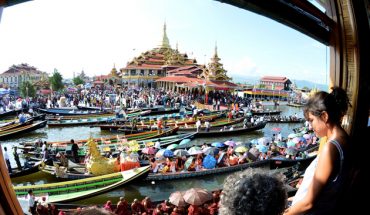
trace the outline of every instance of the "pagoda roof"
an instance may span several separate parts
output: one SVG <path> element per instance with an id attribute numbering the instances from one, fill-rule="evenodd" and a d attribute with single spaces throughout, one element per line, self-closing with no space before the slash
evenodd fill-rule
<path id="1" fill-rule="evenodd" d="M 203 86 L 212 87 L 219 90 L 225 90 L 238 88 L 238 85 L 228 81 L 207 81 L 203 79 L 187 77 L 185 76 L 168 76 L 156 80 L 156 82 L 164 82 L 179 83 L 184 84 L 189 87 L 194 87 Z"/>

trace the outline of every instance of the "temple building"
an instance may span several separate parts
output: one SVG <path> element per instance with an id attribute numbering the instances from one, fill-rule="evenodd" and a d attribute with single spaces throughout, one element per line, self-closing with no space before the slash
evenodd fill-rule
<path id="1" fill-rule="evenodd" d="M 263 76 L 260 80 L 260 85 L 264 85 L 265 90 L 266 89 L 275 90 L 289 90 L 291 89 L 290 85 L 293 83 L 286 77 L 272 76 Z"/>
<path id="2" fill-rule="evenodd" d="M 214 56 L 212 57 L 208 67 L 199 65 L 181 67 L 171 70 L 167 72 L 167 76 L 156 80 L 159 86 L 164 88 L 166 90 L 171 90 L 177 92 L 189 92 L 202 95 L 205 95 L 205 102 L 208 103 L 208 95 L 213 94 L 217 91 L 230 91 L 238 88 L 238 85 L 230 82 L 231 78 L 227 76 L 227 71 L 224 69 L 217 52 L 217 46 L 216 44 Z"/>
<path id="3" fill-rule="evenodd" d="M 166 31 L 166 24 L 164 24 L 163 31 L 163 36 L 161 45 L 159 47 L 143 53 L 140 56 L 136 57 L 131 61 L 127 63 L 126 67 L 120 69 L 122 80 L 123 85 L 126 86 L 152 87 L 156 87 L 156 80 L 162 77 L 166 77 L 166 72 L 170 70 L 185 66 L 192 66 L 197 64 L 196 59 L 189 59 L 186 53 L 185 54 L 179 53 L 177 46 L 176 49 L 172 49 L 169 42 Z"/>
<path id="4" fill-rule="evenodd" d="M 48 78 L 48 74 L 39 70 L 35 67 L 29 65 L 25 63 L 24 63 L 17 65 L 13 65 L 6 71 L 1 74 L 0 75 L 0 84 L 4 87 L 8 87 L 12 89 L 16 89 L 20 87 L 21 86 L 23 82 L 28 81 L 34 84 L 34 83 L 39 82 L 43 77 L 46 81 Z"/>

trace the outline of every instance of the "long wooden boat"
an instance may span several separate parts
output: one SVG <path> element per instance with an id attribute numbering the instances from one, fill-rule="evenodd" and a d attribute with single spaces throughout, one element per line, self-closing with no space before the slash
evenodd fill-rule
<path id="1" fill-rule="evenodd" d="M 251 111 L 252 115 L 277 115 L 281 114 L 282 111 L 278 110 L 266 111 L 252 111 L 254 110 Z"/>
<path id="2" fill-rule="evenodd" d="M 102 110 L 108 112 L 112 112 L 112 108 L 107 108 L 103 107 L 105 108 L 97 107 L 90 107 L 79 105 L 77 105 L 77 108 L 81 110 Z"/>
<path id="3" fill-rule="evenodd" d="M 300 108 L 304 106 L 304 104 L 300 103 L 288 103 L 285 105 L 293 107 Z"/>
<path id="4" fill-rule="evenodd" d="M 89 125 L 103 123 L 113 121 L 115 118 L 115 116 L 111 117 L 105 117 L 89 118 L 81 119 L 63 120 L 58 120 L 48 121 L 48 123 L 47 123 L 49 127 L 55 127 L 72 126 L 76 126 Z"/>
<path id="5" fill-rule="evenodd" d="M 106 113 L 106 112 L 98 110 L 90 111 L 83 111 L 76 109 L 45 109 L 39 108 L 38 110 L 43 113 L 57 115 L 98 115 Z"/>
<path id="6" fill-rule="evenodd" d="M 164 174 L 162 173 L 149 173 L 147 177 L 143 180 L 149 181 L 170 180 L 197 177 L 214 174 L 218 174 L 231 172 L 238 171 L 251 167 L 257 167 L 268 166 L 270 162 L 269 160 L 258 160 L 258 161 L 231 166 L 227 167 L 220 167 L 212 169 L 204 169 L 199 171 L 195 171 L 175 172 L 176 173 L 169 172 Z M 72 179 L 79 179 L 90 178 L 94 176 L 90 174 L 84 174 L 84 169 L 82 168 L 73 172 L 69 172 L 64 174 L 60 177 L 71 180 Z M 43 172 L 55 175 L 54 170 L 50 169 L 44 169 Z"/>
<path id="7" fill-rule="evenodd" d="M 8 124 L 1 127 L 0 128 L 0 132 L 3 131 L 9 130 L 17 128 L 28 125 L 32 124 L 34 121 L 41 120 L 45 120 L 45 118 L 46 114 L 39 114 L 41 115 L 34 116 L 27 119 L 26 120 L 25 122 L 21 123 L 20 124 L 19 120 L 15 120 L 9 123 Z"/>
<path id="8" fill-rule="evenodd" d="M 147 109 L 144 110 L 149 110 L 151 111 L 147 114 L 145 115 L 159 115 L 175 113 L 179 113 L 180 109 L 181 108 L 169 108 L 159 107 L 156 107 Z"/>
<path id="9" fill-rule="evenodd" d="M 48 202 L 52 203 L 57 202 L 63 202 L 74 201 L 98 195 L 119 187 L 127 183 L 139 178 L 146 176 L 151 166 L 146 166 L 126 171 L 114 173 L 106 175 L 77 180 L 55 183 L 37 185 L 23 186 L 14 186 L 13 188 L 17 196 L 21 198 L 27 195 L 28 190 L 33 190 L 33 193 L 37 196 L 47 196 Z"/>
<path id="10" fill-rule="evenodd" d="M 228 126 L 237 124 L 243 122 L 244 118 L 245 117 L 240 117 L 242 118 L 233 119 L 229 121 L 228 119 L 221 119 L 210 123 L 211 130 L 217 129 L 220 130 L 220 127 Z M 194 132 L 198 130 L 194 124 L 186 127 L 184 126 L 179 126 L 179 131 L 182 132 Z M 201 127 L 200 131 L 205 129 L 205 127 Z M 202 125 L 204 126 L 204 124 Z"/>
<path id="11" fill-rule="evenodd" d="M 211 127 L 209 131 L 208 132 L 203 129 L 199 131 L 195 134 L 195 137 L 210 137 L 219 136 L 234 135 L 238 135 L 244 133 L 250 132 L 262 129 L 266 126 L 266 122 L 261 122 L 260 124 L 254 125 L 250 127 L 233 127 L 232 129 L 230 128 L 221 128 L 220 130 L 220 127 Z"/>
<path id="12" fill-rule="evenodd" d="M 10 178 L 15 178 L 24 176 L 29 175 L 35 173 L 39 171 L 39 167 L 43 162 L 46 165 L 51 165 L 53 160 L 49 159 L 45 161 L 31 162 L 30 163 L 31 166 L 32 167 L 24 169 L 22 166 L 22 170 L 18 170 L 17 168 L 12 168 L 12 173 L 10 174 Z"/>
<path id="13" fill-rule="evenodd" d="M 41 121 L 36 123 L 35 123 L 17 128 L 0 132 L 0 140 L 3 140 L 18 136 L 20 134 L 22 134 L 30 132 L 38 129 L 41 128 L 45 127 L 47 123 L 47 121 Z"/>
<path id="14" fill-rule="evenodd" d="M 305 158 L 290 159 L 283 156 L 278 156 L 271 158 L 270 169 L 273 169 L 282 168 L 294 166 L 294 165 L 299 164 L 299 170 L 303 170 L 307 168 L 312 161 L 316 158 L 317 154 L 318 146 L 314 146 L 314 147 L 308 149 L 305 151 L 309 152 L 307 157 Z"/>
<path id="15" fill-rule="evenodd" d="M 71 120 L 82 119 L 98 117 L 114 117 L 117 115 L 110 113 L 105 113 L 107 114 L 90 115 L 78 115 L 62 116 L 52 115 L 48 115 L 46 119 L 49 121 L 60 120 Z"/>
<path id="16" fill-rule="evenodd" d="M 144 178 L 146 179 L 144 180 L 151 181 L 170 180 L 197 177 L 208 175 L 225 173 L 239 171 L 249 168 L 254 167 L 260 167 L 269 165 L 270 161 L 268 160 L 259 160 L 254 162 L 241 164 L 236 165 L 227 167 L 220 167 L 212 169 L 206 169 L 198 171 L 185 172 L 165 173 L 166 174 L 159 173 L 155 174 L 153 173 L 149 173 L 148 177 Z"/>
<path id="17" fill-rule="evenodd" d="M 119 139 L 123 138 L 127 140 L 127 141 L 136 140 L 143 140 L 147 139 L 163 137 L 168 136 L 175 134 L 178 130 L 178 128 L 173 128 L 169 129 L 165 129 L 160 133 L 157 132 L 159 131 L 152 131 L 129 135 L 119 136 Z M 114 136 L 113 136 L 102 138 L 103 137 L 93 139 L 99 144 L 108 144 L 106 142 L 114 143 L 118 142 L 117 137 L 118 135 Z M 65 141 L 48 142 L 49 145 L 65 145 L 70 144 L 70 139 Z M 84 140 L 75 140 L 75 143 L 81 145 L 85 144 L 88 140 L 86 139 L 82 139 Z M 20 143 L 20 145 L 34 145 L 34 143 L 26 142 L 22 142 L 24 143 Z M 102 143 L 102 140 L 105 141 L 104 143 Z"/>
<path id="18" fill-rule="evenodd" d="M 166 124 L 166 126 L 181 126 L 186 124 L 189 125 L 195 124 L 197 122 L 192 118 L 185 118 L 181 120 L 169 119 L 164 121 L 163 124 Z M 131 122 L 123 122 L 120 124 L 115 124 L 103 125 L 105 124 L 97 125 L 93 126 L 96 127 L 100 127 L 101 130 L 108 130 L 113 131 L 117 130 L 121 128 L 131 128 L 132 124 Z M 224 115 L 221 113 L 218 114 L 208 115 L 198 117 L 198 119 L 199 119 L 203 122 L 206 120 L 213 121 L 218 118 L 222 117 Z M 156 122 L 155 120 L 144 121 L 143 119 L 143 124 L 142 126 L 141 121 L 136 123 L 137 128 L 148 128 L 148 126 L 150 126 L 157 123 Z"/>
<path id="19" fill-rule="evenodd" d="M 169 136 L 150 139 L 143 140 L 139 140 L 138 143 L 139 144 L 141 149 L 145 147 L 147 143 L 154 143 L 158 141 L 159 141 L 162 148 L 172 144 L 176 144 L 181 142 L 182 140 L 187 139 L 193 139 L 195 134 L 196 133 L 184 133 L 186 134 L 173 135 Z M 109 151 L 113 153 L 117 152 L 122 149 L 122 144 L 117 143 L 114 143 L 110 144 L 104 144 L 98 145 L 98 149 L 101 153 L 102 155 Z M 36 150 L 36 148 L 34 147 L 26 146 L 27 148 L 20 146 L 19 145 L 18 149 L 23 149 L 27 155 L 32 156 L 32 159 L 35 160 L 35 157 L 41 157 L 40 150 Z M 67 149 L 65 145 L 59 146 L 58 145 L 54 147 L 51 147 L 51 151 L 55 154 L 50 154 L 51 157 L 53 157 L 59 152 L 64 152 L 68 155 L 71 154 Z M 79 149 L 79 156 L 83 158 L 86 154 L 86 147 L 84 146 L 80 146 Z"/>
<path id="20" fill-rule="evenodd" d="M 271 119 L 266 119 L 267 122 L 272 123 L 304 123 L 305 121 L 305 119 L 304 118 L 292 119 L 283 120 L 285 119 L 279 119 L 269 118 Z"/>
<path id="21" fill-rule="evenodd" d="M 3 112 L 0 113 L 0 119 L 5 118 L 3 117 L 15 116 L 19 114 L 21 111 L 22 113 L 22 109 L 19 109 L 15 110 L 11 110 Z"/>

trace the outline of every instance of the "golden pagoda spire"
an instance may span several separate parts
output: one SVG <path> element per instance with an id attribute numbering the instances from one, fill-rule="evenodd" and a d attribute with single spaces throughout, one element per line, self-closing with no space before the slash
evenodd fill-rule
<path id="1" fill-rule="evenodd" d="M 163 33 L 162 43 L 161 48 L 170 48 L 170 45 L 169 40 L 166 33 L 166 22 L 164 22 Z"/>
<path id="2" fill-rule="evenodd" d="M 217 47 L 217 40 L 215 43 L 215 49 L 214 58 L 218 58 Z"/>

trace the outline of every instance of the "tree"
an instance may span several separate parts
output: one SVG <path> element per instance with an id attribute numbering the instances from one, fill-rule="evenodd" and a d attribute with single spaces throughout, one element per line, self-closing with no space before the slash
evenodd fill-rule
<path id="1" fill-rule="evenodd" d="M 73 77 L 73 82 L 76 86 L 82 84 L 84 84 L 85 83 L 83 79 L 79 76 L 78 76 L 74 78 Z"/>
<path id="2" fill-rule="evenodd" d="M 49 78 L 50 83 L 52 88 L 52 90 L 57 91 L 58 91 L 64 88 L 64 86 L 62 82 L 63 78 L 61 74 L 56 70 L 58 69 L 54 69 L 53 75 Z"/>
<path id="3" fill-rule="evenodd" d="M 36 93 L 36 91 L 34 87 L 31 82 L 27 81 L 26 81 L 24 82 L 23 82 L 20 88 L 21 94 L 24 97 L 35 97 Z"/>

